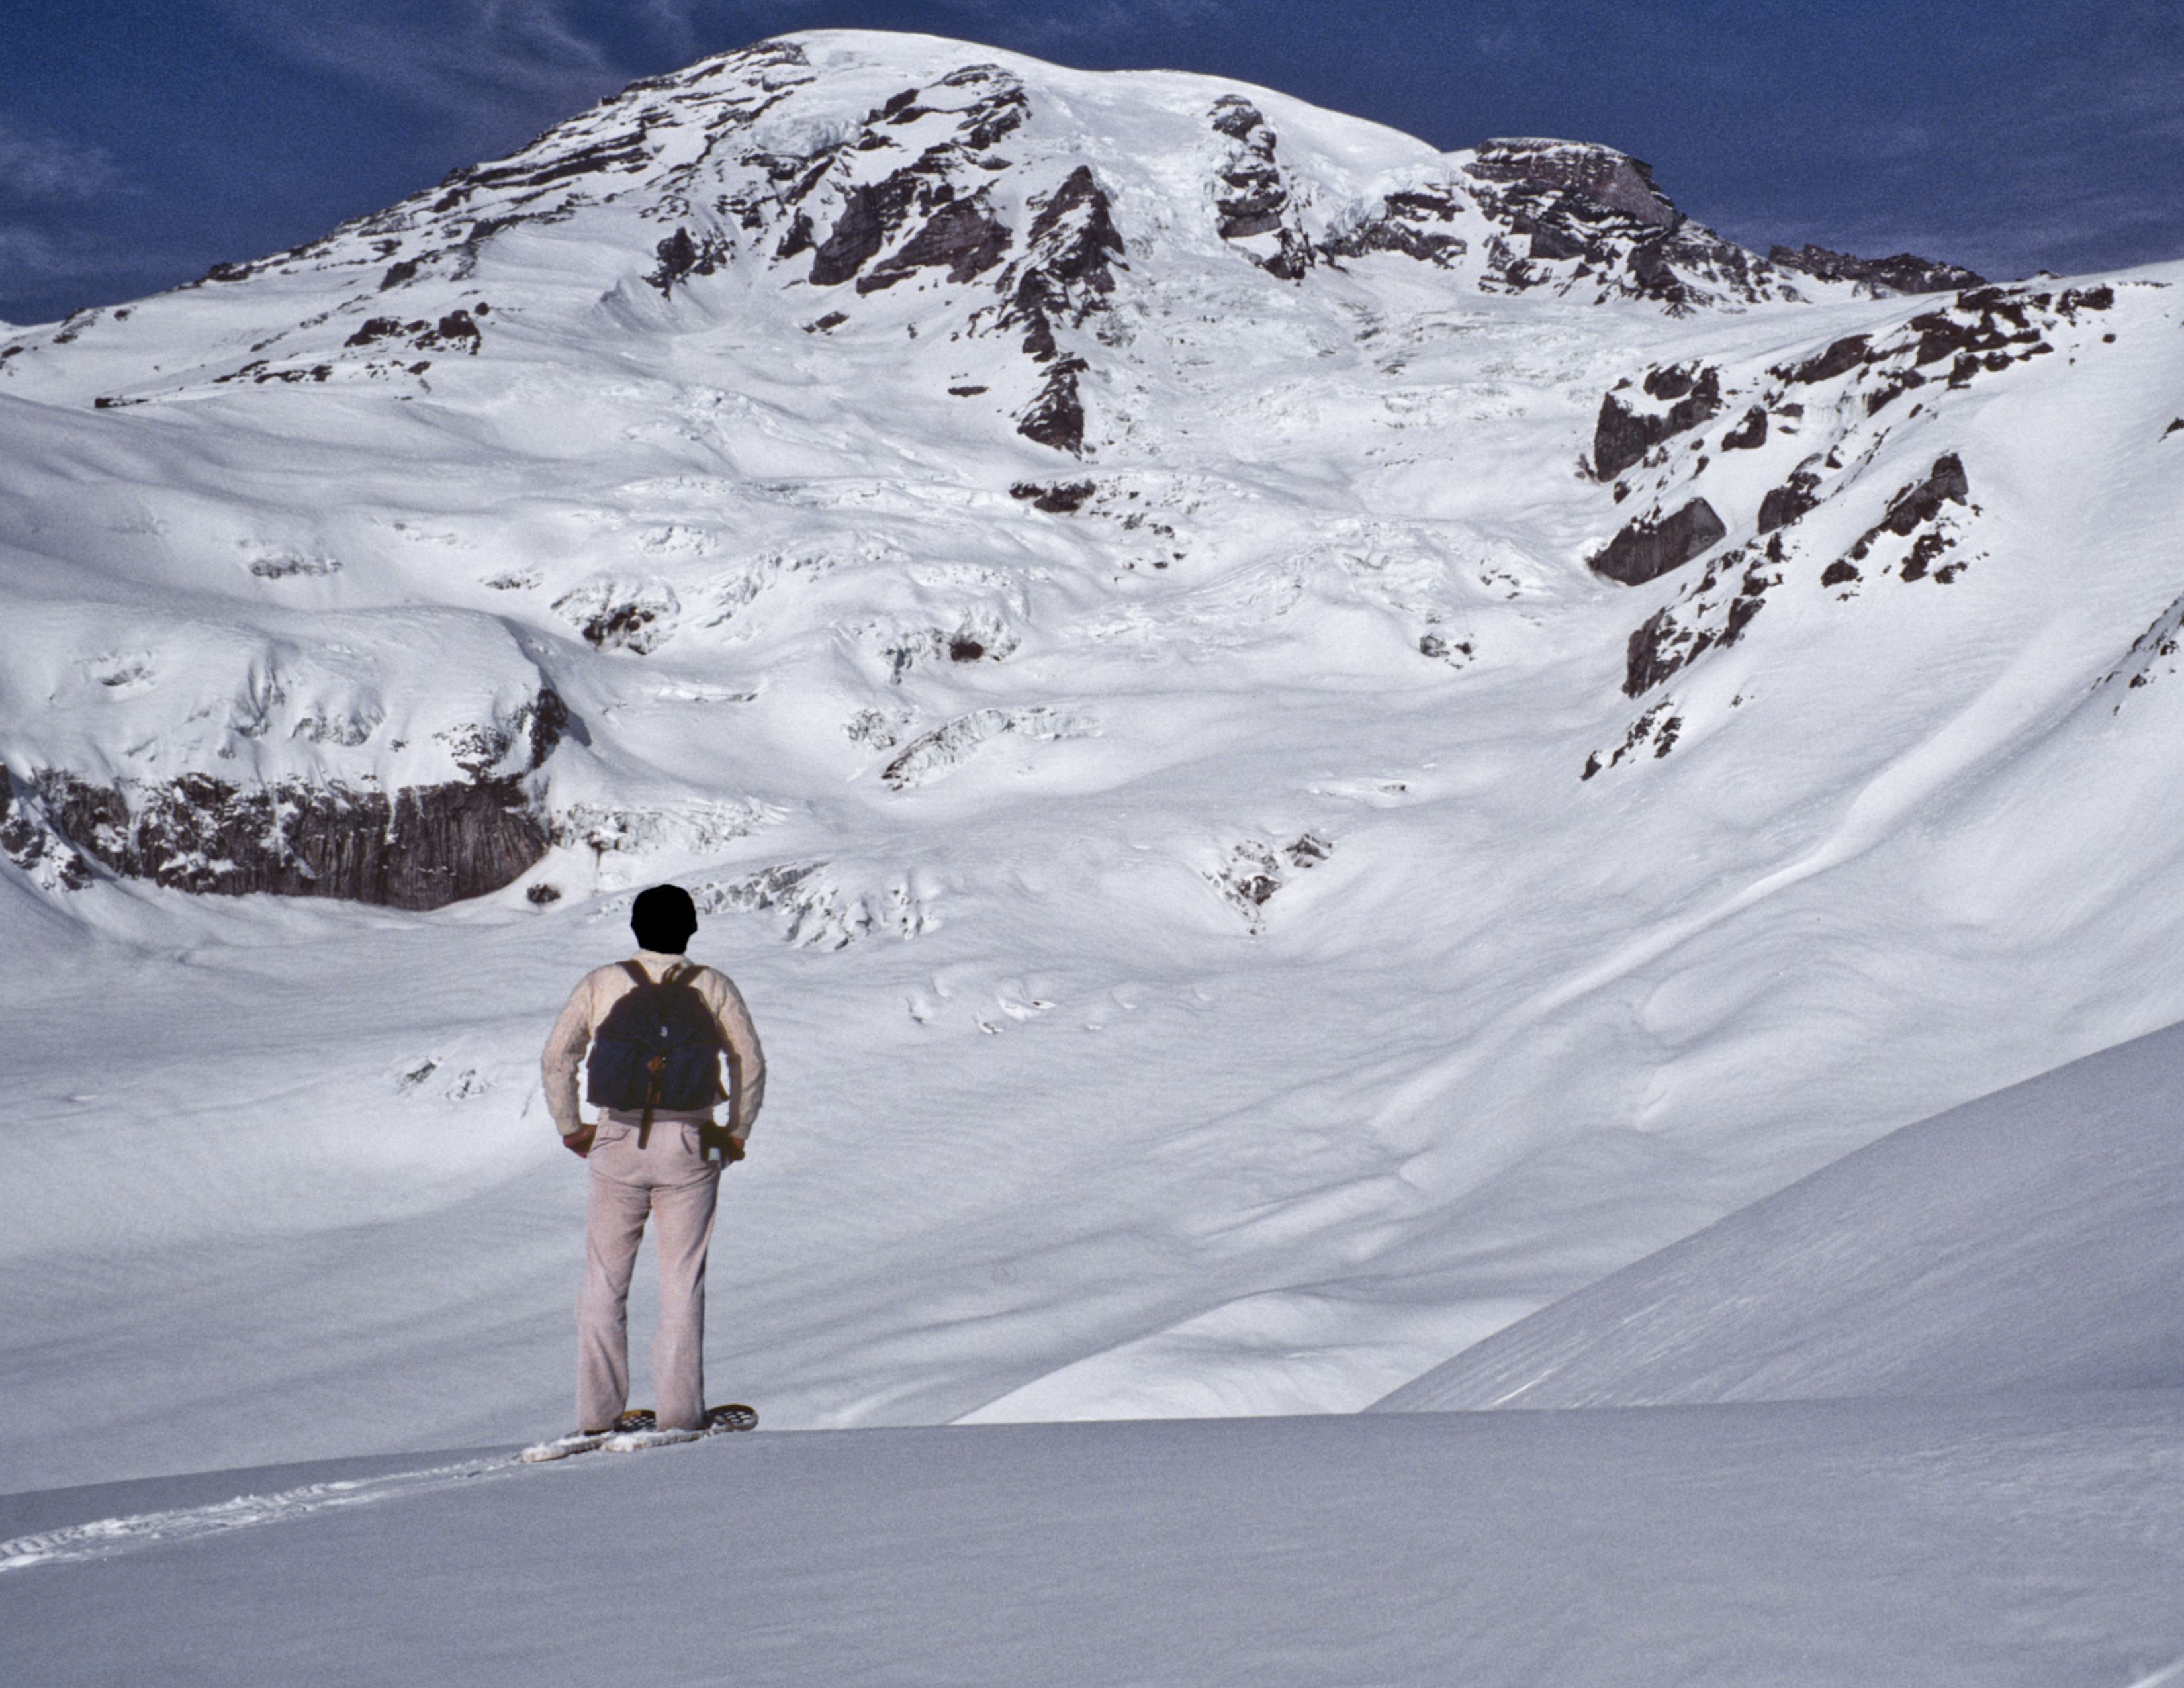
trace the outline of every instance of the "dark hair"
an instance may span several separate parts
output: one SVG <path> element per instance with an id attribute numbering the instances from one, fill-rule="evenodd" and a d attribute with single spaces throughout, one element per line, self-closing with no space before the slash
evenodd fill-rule
<path id="1" fill-rule="evenodd" d="M 632 906 L 631 928 L 641 948 L 661 953 L 682 954 L 698 926 L 695 907 L 688 894 L 676 885 L 655 886 L 638 894 Z"/>

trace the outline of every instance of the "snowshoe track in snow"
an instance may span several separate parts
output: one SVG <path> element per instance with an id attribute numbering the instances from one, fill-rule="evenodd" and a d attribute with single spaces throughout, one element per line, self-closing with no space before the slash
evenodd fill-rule
<path id="1" fill-rule="evenodd" d="M 289 1521 L 332 1509 L 356 1507 L 509 1474 L 509 1460 L 489 1457 L 371 1478 L 322 1482 L 265 1495 L 246 1495 L 212 1504 L 114 1517 L 31 1534 L 0 1543 L 0 1575 L 42 1565 L 107 1557 L 135 1549 L 191 1540 L 260 1525 Z"/>

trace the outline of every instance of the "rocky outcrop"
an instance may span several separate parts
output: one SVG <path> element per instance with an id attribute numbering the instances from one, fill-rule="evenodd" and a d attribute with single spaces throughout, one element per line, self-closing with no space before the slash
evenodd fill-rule
<path id="1" fill-rule="evenodd" d="M 1721 438 L 1721 448 L 1724 451 L 1756 449 L 1766 443 L 1769 430 L 1769 414 L 1763 405 L 1753 405 L 1747 409 L 1741 421 L 1736 427 L 1724 432 Z"/>
<path id="2" fill-rule="evenodd" d="M 1643 226 L 1668 230 L 1683 221 L 1682 214 L 1654 185 L 1649 164 L 1604 146 L 1553 139 L 1503 137 L 1482 142 L 1467 172 L 1481 181 L 1522 190 L 1535 195 L 1555 195 L 1563 207 L 1580 200 Z"/>
<path id="3" fill-rule="evenodd" d="M 1863 259 L 1809 243 L 1796 249 L 1775 244 L 1767 255 L 1773 265 L 1823 280 L 1864 283 L 1875 291 L 1910 295 L 1939 292 L 1984 285 L 1985 278 L 1966 268 L 1905 253 L 1878 259 Z"/>
<path id="4" fill-rule="evenodd" d="M 1803 467 L 1793 471 L 1781 485 L 1770 489 L 1763 498 L 1757 524 L 1758 531 L 1763 534 L 1789 525 L 1818 505 L 1819 476 Z"/>
<path id="5" fill-rule="evenodd" d="M 1087 166 L 1078 165 L 1052 193 L 1033 202 L 1036 209 L 1024 256 L 1005 272 L 1000 284 L 1006 302 L 994 320 L 995 328 L 1022 328 L 1023 351 L 1047 367 L 1040 391 L 1018 418 L 1018 432 L 1043 444 L 1075 454 L 1082 453 L 1084 416 L 1077 377 L 1088 368 L 1082 358 L 1061 355 L 1056 329 L 1080 326 L 1094 313 L 1104 311 L 1125 246 L 1112 219 L 1111 202 Z"/>
<path id="6" fill-rule="evenodd" d="M 0 766 L 0 851 L 44 889 L 80 890 L 91 884 L 92 874 L 83 857 L 60 838 L 37 809 L 37 798 L 34 790 L 18 789 L 8 770 Z"/>
<path id="7" fill-rule="evenodd" d="M 1712 300 L 1747 301 L 1798 297 L 1774 265 L 1685 217 L 1654 185 L 1649 165 L 1611 148 L 1552 139 L 1504 137 L 1483 142 L 1465 170 L 1483 212 L 1504 231 L 1488 239 L 1488 269 L 1481 284 L 1492 291 L 1520 292 L 1543 287 L 1564 296 L 1648 299 L 1680 315 Z"/>
<path id="8" fill-rule="evenodd" d="M 1936 565 L 1954 546 L 1956 539 L 1936 522 L 1945 504 L 1968 504 L 1970 487 L 1960 460 L 1952 453 L 1938 458 L 1925 477 L 1905 487 L 1892 499 L 1882 519 L 1862 536 L 1836 568 L 1864 561 L 1883 534 L 1916 538 L 1900 565 L 1899 576 L 1905 582 L 1931 577 L 1940 584 L 1950 584 L 1964 572 L 1963 562 Z M 1857 579 L 1856 570 L 1838 578 Z"/>
<path id="9" fill-rule="evenodd" d="M 336 784 L 241 788 L 208 775 L 189 774 L 158 785 L 94 783 L 63 769 L 37 773 L 35 789 L 56 827 L 81 850 L 117 874 L 198 894 L 326 896 L 414 910 L 431 909 L 500 889 L 538 862 L 548 848 L 548 831 L 522 783 L 513 778 L 453 783 L 387 792 Z"/>
<path id="10" fill-rule="evenodd" d="M 1361 257 L 1370 253 L 1398 253 L 1446 269 L 1469 249 L 1466 238 L 1453 231 L 1453 226 L 1464 209 L 1463 203 L 1452 192 L 1435 187 L 1392 192 L 1381 198 L 1377 213 L 1362 218 L 1333 233 L 1318 248 L 1329 260 Z"/>
<path id="11" fill-rule="evenodd" d="M 1883 519 L 1869 537 L 1884 531 L 1907 537 L 1918 526 L 1934 519 L 1944 502 L 1966 504 L 1970 487 L 1960 459 L 1953 453 L 1938 458 L 1925 478 L 1903 489 L 1893 499 Z"/>
<path id="12" fill-rule="evenodd" d="M 681 607 L 676 593 L 664 582 L 618 580 L 595 581 L 571 589 L 554 602 L 553 610 L 596 649 L 627 650 L 644 655 L 660 647 L 672 634 Z"/>
<path id="13" fill-rule="evenodd" d="M 1008 244 L 1011 231 L 995 217 L 983 193 L 945 202 L 896 253 L 856 284 L 861 294 L 890 287 L 924 268 L 943 269 L 950 282 L 971 281 L 998 264 Z"/>
<path id="14" fill-rule="evenodd" d="M 1790 384 L 1818 384 L 1852 374 L 1864 387 L 1868 415 L 1880 409 L 1898 393 L 1942 378 L 1953 389 L 2053 351 L 2047 336 L 2060 323 L 2077 324 L 2082 314 L 2111 310 L 2114 292 L 2107 287 L 2050 292 L 2020 287 L 1982 286 L 1963 291 L 1946 304 L 1922 313 L 1886 335 L 1857 334 L 1836 339 L 1816 354 L 1774 367 L 1769 373 Z"/>
<path id="15" fill-rule="evenodd" d="M 436 735 L 466 778 L 387 790 L 370 782 L 335 778 L 245 786 L 208 773 L 189 772 L 163 782 L 89 778 L 65 768 L 40 768 L 25 792 L 0 773 L 0 844 L 27 870 L 71 889 L 89 880 L 79 852 L 118 875 L 198 894 L 325 896 L 415 910 L 432 909 L 503 888 L 543 856 L 550 838 L 530 779 L 566 734 L 584 735 L 558 693 L 542 683 L 531 699 L 506 716 L 448 729 Z"/>
<path id="16" fill-rule="evenodd" d="M 1641 410 L 1613 393 L 1604 396 L 1596 418 L 1593 447 L 1593 472 L 1598 480 L 1611 480 L 1645 457 L 1657 444 L 1711 420 L 1723 408 L 1718 371 L 1711 367 L 1672 366 L 1649 371 L 1642 382 L 1643 392 L 1652 399 L 1670 401 L 1664 411 Z"/>
<path id="17" fill-rule="evenodd" d="M 1256 242 L 1240 248 L 1255 264 L 1281 280 L 1299 281 L 1316 262 L 1315 248 L 1302 230 L 1287 177 L 1276 159 L 1278 138 L 1256 107 L 1240 95 L 1224 95 L 1215 102 L 1208 120 L 1212 129 L 1236 143 L 1218 170 L 1215 204 L 1220 237 L 1233 242 Z"/>
<path id="18" fill-rule="evenodd" d="M 1726 527 L 1710 504 L 1703 499 L 1694 499 L 1672 515 L 1658 520 L 1637 519 L 1628 524 L 1588 563 L 1592 571 L 1605 578 L 1631 587 L 1652 580 L 1700 556 L 1726 536 Z"/>
<path id="19" fill-rule="evenodd" d="M 889 788 L 899 791 L 918 786 L 960 763 L 981 744 L 1010 733 L 1036 740 L 1056 740 L 1084 736 L 1093 730 L 1090 723 L 1075 714 L 1043 705 L 1022 708 L 984 708 L 958 716 L 911 741 L 882 772 L 881 779 Z"/>

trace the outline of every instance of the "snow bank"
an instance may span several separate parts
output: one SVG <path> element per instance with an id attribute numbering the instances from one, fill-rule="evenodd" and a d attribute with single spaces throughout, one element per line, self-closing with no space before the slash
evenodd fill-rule
<path id="1" fill-rule="evenodd" d="M 2184 1386 L 2184 1025 L 2098 1054 L 1897 1132 L 1778 1193 L 1519 1322 L 1389 1395 L 1377 1411 L 1556 1407 Z"/>
<path id="2" fill-rule="evenodd" d="M 143 1485 L 137 1521 L 61 1538 L 61 1549 L 102 1553 L 0 1569 L 0 1613 L 13 1670 L 25 1680 L 506 1685 L 648 1680 L 855 1684 L 1507 1685 L 1547 1683 L 1828 1685 L 1912 1681 L 1937 1688 L 2040 1688 L 2063 1680 L 2150 1688 L 2184 1665 L 2174 1569 L 2184 1551 L 2184 1404 L 2170 1391 L 2005 1403 L 1871 1403 L 766 1435 L 542 1468 L 420 1459 L 416 1475 L 349 1477 L 348 1504 L 294 1473 L 231 1475 L 258 1503 L 170 1514 L 163 1540 L 140 1521 L 163 1497 Z"/>

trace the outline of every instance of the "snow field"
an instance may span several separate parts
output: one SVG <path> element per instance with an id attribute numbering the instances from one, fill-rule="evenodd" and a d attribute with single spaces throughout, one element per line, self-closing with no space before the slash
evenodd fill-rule
<path id="1" fill-rule="evenodd" d="M 208 1530 L 209 1507 L 109 1530 L 105 1557 L 0 1568 L 0 1609 L 15 1668 L 38 1680 L 192 1683 L 607 1680 L 637 1675 L 697 1683 L 1433 1684 L 1603 1681 L 1634 1684 L 2158 1684 L 2184 1662 L 2172 1588 L 2184 1518 L 2176 1392 L 2138 1391 L 2038 1401 L 1881 1402 L 912 1429 L 731 1438 L 639 1456 L 359 1480 L 345 1506 L 287 1473 L 254 1525 Z M 130 1485 L 152 1506 L 159 1482 Z"/>

